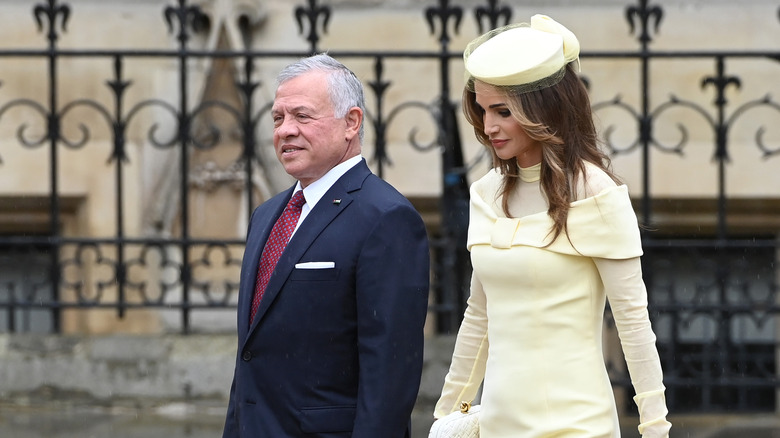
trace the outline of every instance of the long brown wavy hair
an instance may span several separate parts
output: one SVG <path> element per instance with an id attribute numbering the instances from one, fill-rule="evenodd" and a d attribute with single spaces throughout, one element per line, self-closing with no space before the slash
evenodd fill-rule
<path id="1" fill-rule="evenodd" d="M 513 92 L 512 87 L 493 87 L 506 97 L 506 104 L 512 115 L 532 140 L 542 143 L 542 158 L 540 174 L 540 185 L 549 205 L 548 212 L 554 223 L 551 230 L 552 242 L 562 233 L 568 235 L 567 221 L 570 205 L 576 198 L 578 182 L 586 182 L 585 162 L 590 162 L 604 171 L 619 185 L 620 180 L 611 170 L 611 160 L 599 147 L 599 142 L 592 116 L 590 101 L 586 88 L 570 63 L 566 66 L 563 78 L 555 85 L 538 90 L 522 93 Z M 505 214 L 510 217 L 508 206 L 509 195 L 518 185 L 518 167 L 516 159 L 502 160 L 496 154 L 484 129 L 484 112 L 477 103 L 472 79 L 463 91 L 463 110 L 466 118 L 473 127 L 476 137 L 492 154 L 493 164 L 504 176 L 500 192 L 502 208 Z"/>

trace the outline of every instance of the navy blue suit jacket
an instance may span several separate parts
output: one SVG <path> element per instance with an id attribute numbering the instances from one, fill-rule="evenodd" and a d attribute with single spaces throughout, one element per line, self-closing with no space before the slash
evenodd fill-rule
<path id="1" fill-rule="evenodd" d="M 270 230 L 291 196 L 292 188 L 270 199 L 255 210 L 250 221 L 241 274 L 238 307 L 238 351 L 223 437 L 266 438 L 303 437 L 408 438 L 411 413 L 419 388 L 423 356 L 423 327 L 427 311 L 429 280 L 429 249 L 424 223 L 412 205 L 391 186 L 370 172 L 364 160 L 345 173 L 312 209 L 287 246 L 270 279 L 253 324 L 249 327 L 249 313 L 260 254 Z M 334 262 L 331 269 L 298 269 L 295 265 L 307 262 Z"/>

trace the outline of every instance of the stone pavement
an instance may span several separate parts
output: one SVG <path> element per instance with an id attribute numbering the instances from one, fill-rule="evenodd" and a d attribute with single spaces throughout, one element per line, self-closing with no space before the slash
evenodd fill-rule
<path id="1" fill-rule="evenodd" d="M 54 404 L 47 406 L 20 406 L 0 402 L 0 437 L 5 438 L 212 438 L 221 436 L 224 414 L 224 405 L 215 401 L 204 400 L 189 403 L 173 402 L 157 406 L 134 406 L 126 403 L 109 407 L 66 404 Z M 762 414 L 749 416 L 725 415 L 679 416 L 670 418 L 674 425 L 671 437 L 676 438 L 780 438 L 780 415 Z M 425 438 L 430 424 L 429 413 L 415 412 L 412 438 Z M 624 418 L 622 438 L 639 438 L 636 427 L 637 418 Z"/>

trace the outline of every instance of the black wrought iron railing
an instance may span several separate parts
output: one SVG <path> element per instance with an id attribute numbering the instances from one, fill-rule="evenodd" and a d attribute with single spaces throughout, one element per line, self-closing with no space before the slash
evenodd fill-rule
<path id="1" fill-rule="evenodd" d="M 264 86 L 257 71 L 272 62 L 285 61 L 323 50 L 320 41 L 336 11 L 316 0 L 294 8 L 294 23 L 309 47 L 299 50 L 252 49 L 238 50 L 202 50 L 191 41 L 213 24 L 202 10 L 184 0 L 163 8 L 160 26 L 167 26 L 177 42 L 168 49 L 74 49 L 61 46 L 75 8 L 63 0 L 49 0 L 34 5 L 31 23 L 43 33 L 45 48 L 0 49 L 0 70 L 18 60 L 38 60 L 45 71 L 45 100 L 26 96 L 9 98 L 3 91 L 13 84 L 0 81 L 0 134 L 9 122 L 13 133 L 0 139 L 0 176 L 10 168 L 19 150 L 46 153 L 38 180 L 46 180 L 45 195 L 27 196 L 7 187 L 0 192 L 0 215 L 14 219 L 0 227 L 0 332 L 62 331 L 65 312 L 104 311 L 121 320 L 130 312 L 153 309 L 175 315 L 180 332 L 192 332 L 194 313 L 234 309 L 243 240 L 236 238 L 205 238 L 192 231 L 192 187 L 227 182 L 243 191 L 246 217 L 260 200 L 255 183 L 267 158 L 257 151 L 269 141 L 262 122 L 271 104 L 258 93 Z M 582 52 L 583 60 L 624 61 L 634 66 L 636 100 L 617 97 L 592 103 L 597 117 L 608 111 L 623 113 L 624 123 L 607 125 L 603 139 L 615 158 L 639 155 L 640 188 L 635 203 L 643 230 L 645 280 L 648 286 L 651 317 L 657 329 L 670 406 L 682 410 L 767 410 L 777 406 L 779 329 L 778 242 L 780 192 L 776 188 L 734 199 L 728 192 L 735 185 L 728 172 L 734 148 L 751 148 L 778 172 L 780 103 L 772 95 L 780 75 L 780 49 L 653 51 L 654 35 L 663 23 L 664 9 L 641 0 L 614 12 L 616 21 L 622 15 L 628 20 L 627 38 L 637 37 L 636 49 Z M 431 313 L 439 332 L 453 333 L 459 324 L 467 297 L 470 266 L 464 243 L 467 224 L 469 170 L 485 163 L 481 156 L 466 157 L 458 123 L 460 83 L 451 83 L 452 66 L 461 60 L 460 47 L 451 47 L 463 21 L 473 16 L 479 32 L 513 21 L 513 9 L 500 0 L 488 0 L 469 11 L 449 0 L 439 0 L 421 8 L 421 26 L 427 26 L 436 49 L 328 50 L 343 61 L 371 63 L 373 76 L 365 80 L 371 103 L 366 120 L 374 142 L 363 149 L 381 177 L 391 165 L 388 130 L 400 113 L 411 108 L 423 111 L 433 121 L 428 144 L 417 142 L 417 127 L 410 127 L 409 143 L 420 152 L 439 152 L 441 195 L 433 204 L 438 221 L 431 234 L 434 260 Z M 105 123 L 111 147 L 105 157 L 112 176 L 95 184 L 113 185 L 113 205 L 102 206 L 112 230 L 97 237 L 69 229 L 65 216 L 78 214 L 79 201 L 63 189 L 64 167 L 82 154 L 93 152 L 91 130 L 76 118 L 87 110 Z M 128 150 L 132 133 L 142 131 L 150 147 L 173 157 L 176 209 L 171 227 L 146 233 L 129 232 L 126 221 L 133 203 L 127 187 L 135 154 Z M 674 111 L 688 111 L 709 132 L 707 162 L 693 162 L 685 171 L 693 175 L 714 165 L 714 187 L 701 203 L 656 192 L 654 158 L 686 155 L 692 148 L 689 127 L 680 124 L 675 141 L 659 125 Z M 237 102 L 201 98 L 190 93 L 193 59 L 238 60 L 242 68 L 234 74 Z M 111 65 L 111 75 L 104 79 L 111 103 L 88 95 L 63 102 L 62 63 L 76 60 Z M 409 85 L 386 78 L 387 69 L 399 62 L 434 63 L 436 88 L 432 99 L 394 101 L 387 96 Z M 139 76 L 134 66 L 150 59 L 169 60 L 176 68 L 178 101 L 151 96 L 128 96 Z M 228 167 L 194 170 L 193 154 L 216 149 L 229 134 L 201 120 L 214 110 L 232 120 L 241 150 Z M 651 68 L 659 62 L 678 61 L 697 65 L 698 83 L 691 84 L 681 96 L 658 97 L 666 78 Z M 759 62 L 775 81 L 736 76 L 743 62 Z M 766 122 L 746 140 L 734 133 L 759 110 Z M 631 388 L 619 360 L 610 364 L 616 386 Z M 741 86 L 755 95 L 733 103 L 726 97 Z M 252 29 L 246 16 L 234 17 L 247 41 Z M 150 112 L 169 119 L 170 130 L 163 129 Z M 700 104 L 701 93 L 712 93 L 712 104 Z M 631 133 L 623 143 L 612 137 L 618 131 Z M 780 27 L 780 9 L 771 11 Z M 591 88 L 600 85 L 586 76 Z"/>

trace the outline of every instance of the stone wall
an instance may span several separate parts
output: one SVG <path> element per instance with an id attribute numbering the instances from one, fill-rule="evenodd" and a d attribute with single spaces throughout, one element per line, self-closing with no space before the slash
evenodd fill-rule
<path id="1" fill-rule="evenodd" d="M 14 335 L 0 334 L 0 404 L 15 408 L 71 408 L 75 407 L 132 408 L 143 412 L 170 413 L 184 413 L 201 410 L 217 417 L 224 414 L 233 372 L 236 347 L 236 335 L 158 335 L 66 336 L 22 334 Z M 426 339 L 424 372 L 414 416 L 415 428 L 426 430 L 432 420 L 432 411 L 448 367 L 454 343 L 454 336 L 438 336 Z"/>

